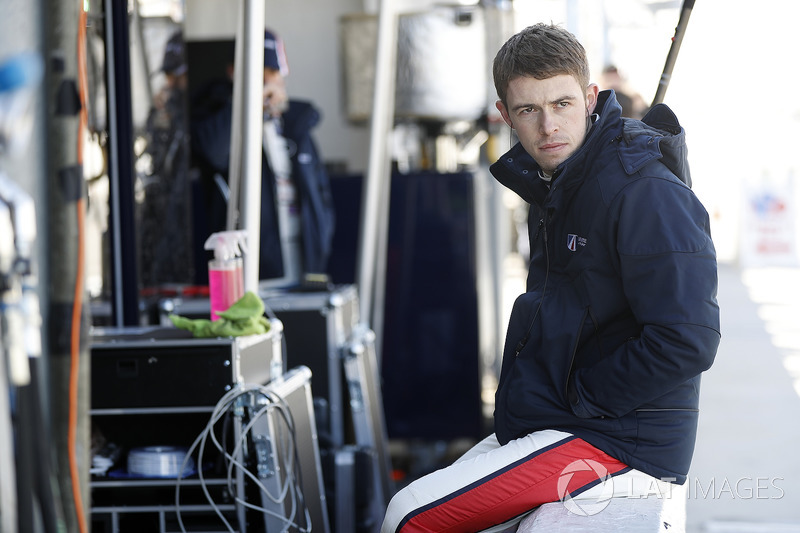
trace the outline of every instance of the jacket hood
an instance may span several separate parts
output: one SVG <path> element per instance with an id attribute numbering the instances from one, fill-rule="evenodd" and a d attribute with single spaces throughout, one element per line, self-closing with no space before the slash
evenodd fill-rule
<path id="1" fill-rule="evenodd" d="M 624 119 L 622 142 L 620 149 L 620 158 L 627 174 L 634 174 L 646 164 L 654 160 L 659 160 L 687 186 L 691 187 L 691 178 L 688 160 L 688 152 L 685 140 L 685 131 L 680 125 L 674 112 L 665 104 L 656 104 L 640 121 L 629 119 Z"/>

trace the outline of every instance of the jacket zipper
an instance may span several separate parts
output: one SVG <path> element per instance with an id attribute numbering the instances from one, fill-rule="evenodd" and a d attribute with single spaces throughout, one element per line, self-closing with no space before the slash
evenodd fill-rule
<path id="1" fill-rule="evenodd" d="M 565 382 L 565 386 L 564 391 L 567 392 L 568 390 L 569 381 L 574 363 L 580 338 L 581 331 L 587 315 L 589 312 L 589 307 L 587 306 L 582 314 L 577 334 L 574 342 Z"/>
<path id="2" fill-rule="evenodd" d="M 641 409 L 635 409 L 635 412 L 658 412 L 671 411 L 692 412 L 699 412 L 699 409 L 693 408 L 643 408 Z"/>
<path id="3" fill-rule="evenodd" d="M 515 349 L 515 359 L 517 358 L 528 341 L 535 322 L 541 309 L 547 286 L 547 282 L 549 278 L 549 271 L 550 269 L 548 243 L 546 226 L 544 217 L 539 222 L 533 241 L 537 240 L 540 232 L 542 233 L 543 239 L 543 247 L 546 260 L 546 271 L 545 280 L 542 288 L 542 292 L 540 300 L 535 312 L 523 337 L 518 343 Z"/>
<path id="4" fill-rule="evenodd" d="M 539 221 L 533 240 L 535 241 L 537 240 L 545 222 L 543 217 Z"/>

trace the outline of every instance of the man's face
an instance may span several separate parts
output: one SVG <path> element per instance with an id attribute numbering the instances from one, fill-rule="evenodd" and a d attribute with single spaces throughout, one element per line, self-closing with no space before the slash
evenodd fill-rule
<path id="1" fill-rule="evenodd" d="M 499 100 L 496 105 L 506 123 L 517 132 L 521 144 L 546 173 L 550 174 L 582 145 L 587 132 L 588 116 L 593 112 L 597 102 L 598 87 L 592 83 L 584 90 L 571 75 L 558 75 L 553 77 L 541 80 L 530 77 L 519 77 L 509 83 L 506 99 L 507 107 Z"/>
<path id="2" fill-rule="evenodd" d="M 264 112 L 274 117 L 280 116 L 288 107 L 288 95 L 286 89 L 285 81 L 279 70 L 264 67 L 264 78 L 263 101 Z"/>

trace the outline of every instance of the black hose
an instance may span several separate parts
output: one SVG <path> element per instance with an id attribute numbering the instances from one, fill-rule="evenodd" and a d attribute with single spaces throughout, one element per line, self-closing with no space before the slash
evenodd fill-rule
<path id="1" fill-rule="evenodd" d="M 669 51 L 658 87 L 651 107 L 663 102 L 666 91 L 670 81 L 671 77 L 688 23 L 691 12 L 694 6 L 695 0 L 684 0 L 678 24 L 675 29 L 675 34 Z"/>
<path id="2" fill-rule="evenodd" d="M 35 467 L 35 494 L 38 499 L 44 533 L 57 533 L 61 530 L 58 525 L 63 523 L 63 512 L 60 507 L 60 499 L 56 498 L 54 492 L 58 483 L 52 468 L 53 461 L 49 435 L 46 430 L 40 394 L 41 388 L 41 372 L 38 366 L 42 363 L 41 358 L 29 358 L 31 373 L 31 390 L 30 394 L 34 432 L 38 437 L 34 442 L 35 454 L 38 458 Z"/>
<path id="3" fill-rule="evenodd" d="M 15 430 L 15 451 L 17 498 L 17 510 L 18 532 L 34 531 L 33 495 L 35 474 L 35 458 L 32 444 L 36 438 L 35 432 L 31 424 L 30 385 L 16 388 Z"/>
<path id="4" fill-rule="evenodd" d="M 59 520 L 63 513 L 59 513 L 53 491 L 56 481 L 52 472 L 49 442 L 44 426 L 42 406 L 39 396 L 40 372 L 38 368 L 38 358 L 29 358 L 31 374 L 31 381 L 27 386 L 16 388 L 17 402 L 16 416 L 17 436 L 16 451 L 18 514 L 18 523 L 19 531 L 35 531 L 35 525 L 38 521 L 42 525 L 44 533 L 57 533 Z M 39 521 L 34 517 L 39 513 Z"/>

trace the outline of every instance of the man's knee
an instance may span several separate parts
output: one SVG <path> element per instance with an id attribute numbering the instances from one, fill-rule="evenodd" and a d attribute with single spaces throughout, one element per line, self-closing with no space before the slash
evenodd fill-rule
<path id="1" fill-rule="evenodd" d="M 393 496 L 388 504 L 381 529 L 381 533 L 394 533 L 405 515 L 413 509 L 413 498 L 409 498 L 410 485 L 399 491 Z"/>

